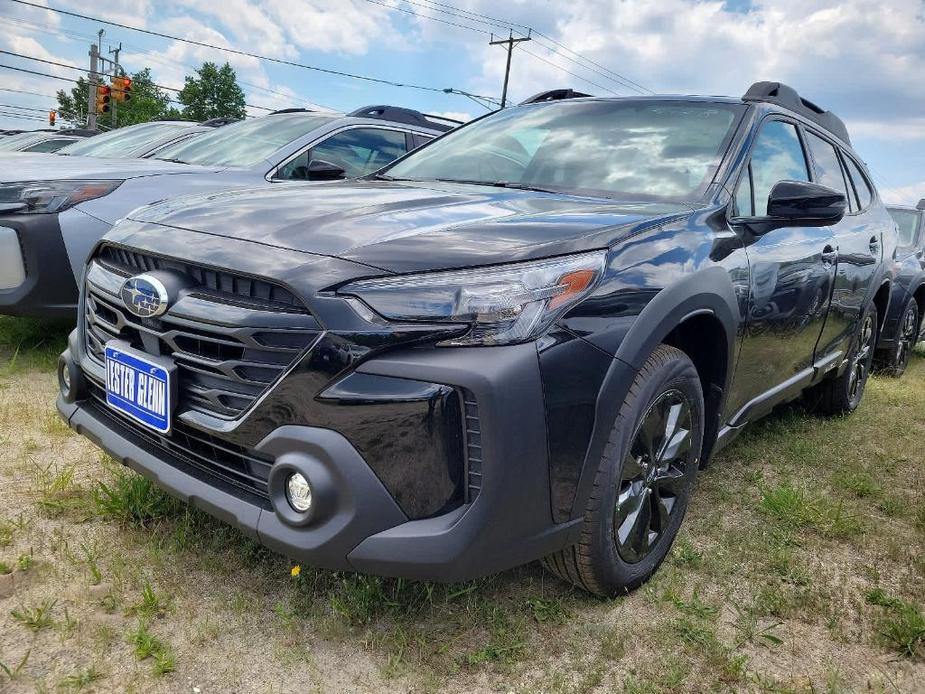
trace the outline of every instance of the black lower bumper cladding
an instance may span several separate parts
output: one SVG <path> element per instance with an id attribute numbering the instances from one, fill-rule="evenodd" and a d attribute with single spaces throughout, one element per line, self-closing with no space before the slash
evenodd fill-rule
<path id="1" fill-rule="evenodd" d="M 70 426 L 120 461 L 179 498 L 236 527 L 249 536 L 295 560 L 324 568 L 428 580 L 461 581 L 493 573 L 539 558 L 574 541 L 580 520 L 556 525 L 551 515 L 543 395 L 535 344 L 511 347 L 451 350 L 405 350 L 365 362 L 354 373 L 442 384 L 468 393 L 479 403 L 482 485 L 477 497 L 442 514 L 411 520 L 350 440 L 335 430 L 312 426 L 280 425 L 256 445 L 253 453 L 270 462 L 266 495 L 251 493 L 163 447 L 154 446 L 131 425 L 94 398 L 58 398 L 58 410 Z M 309 521 L 302 518 L 288 506 L 284 491 L 285 478 L 297 471 L 311 481 L 318 500 Z M 378 433 L 385 439 L 396 433 L 385 428 Z M 68 351 L 63 363 L 74 365 Z"/>

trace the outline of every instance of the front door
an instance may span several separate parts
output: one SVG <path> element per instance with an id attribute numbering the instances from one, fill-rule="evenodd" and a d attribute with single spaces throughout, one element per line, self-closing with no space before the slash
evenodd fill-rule
<path id="1" fill-rule="evenodd" d="M 816 344 L 823 328 L 832 290 L 836 258 L 834 233 L 829 227 L 789 227 L 777 228 L 760 235 L 753 234 L 744 223 L 735 224 L 745 243 L 750 275 L 749 310 L 737 368 L 729 400 L 730 421 L 737 425 L 762 415 L 775 404 L 801 388 L 811 376 Z M 740 179 L 736 193 L 737 221 L 766 217 L 768 198 L 774 185 L 781 180 L 809 181 L 808 162 L 800 135 L 794 124 L 781 120 L 769 120 L 763 124 L 752 150 L 748 166 Z"/>

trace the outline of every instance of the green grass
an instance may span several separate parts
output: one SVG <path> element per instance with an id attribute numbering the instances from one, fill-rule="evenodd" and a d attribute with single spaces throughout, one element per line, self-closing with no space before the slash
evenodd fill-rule
<path id="1" fill-rule="evenodd" d="M 136 628 L 128 636 L 128 642 L 133 648 L 134 654 L 137 660 L 142 661 L 149 659 L 153 660 L 152 673 L 157 676 L 161 676 L 176 670 L 176 659 L 171 646 L 150 631 L 149 622 L 144 619 L 140 619 Z"/>
<path id="2" fill-rule="evenodd" d="M 76 673 L 64 677 L 58 685 L 58 689 L 76 692 L 83 691 L 106 676 L 93 665 L 92 665 Z"/>
<path id="3" fill-rule="evenodd" d="M 884 608 L 878 620 L 878 634 L 882 642 L 893 649 L 901 656 L 911 658 L 925 658 L 925 616 L 916 605 L 890 595 L 878 587 L 867 592 L 865 596 L 868 603 Z"/>
<path id="4" fill-rule="evenodd" d="M 0 316 L 0 376 L 10 376 L 23 370 L 34 369 L 53 371 L 57 363 L 58 357 L 66 347 L 68 333 L 73 329 L 72 321 L 54 322 Z"/>
<path id="5" fill-rule="evenodd" d="M 762 490 L 761 508 L 780 523 L 784 527 L 792 529 L 811 529 L 831 537 L 847 537 L 861 533 L 862 524 L 859 518 L 853 515 L 841 500 L 835 500 L 805 488 L 799 487 L 788 481 Z"/>
<path id="6" fill-rule="evenodd" d="M 167 611 L 167 606 L 164 600 L 158 596 L 149 582 L 145 581 L 142 589 L 140 601 L 128 609 L 128 614 L 136 615 L 143 619 L 148 620 L 162 616 Z"/>
<path id="7" fill-rule="evenodd" d="M 50 627 L 54 624 L 51 613 L 56 601 L 54 600 L 46 600 L 39 605 L 32 607 L 27 607 L 21 606 L 10 611 L 13 618 L 24 626 L 33 631 L 39 631 Z"/>
<path id="8" fill-rule="evenodd" d="M 103 518 L 116 521 L 124 524 L 144 527 L 153 522 L 182 512 L 182 504 L 168 495 L 149 480 L 121 467 L 113 468 L 113 479 L 111 483 L 100 482 L 95 492 L 95 504 L 97 513 Z"/>

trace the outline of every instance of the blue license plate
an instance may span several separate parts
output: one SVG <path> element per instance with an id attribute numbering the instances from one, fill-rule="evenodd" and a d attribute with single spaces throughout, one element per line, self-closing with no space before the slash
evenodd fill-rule
<path id="1" fill-rule="evenodd" d="M 171 430 L 171 418 L 174 396 L 176 366 L 168 359 L 147 355 L 118 342 L 110 342 L 105 348 L 106 384 L 107 403 L 112 408 L 151 429 L 166 434 Z"/>

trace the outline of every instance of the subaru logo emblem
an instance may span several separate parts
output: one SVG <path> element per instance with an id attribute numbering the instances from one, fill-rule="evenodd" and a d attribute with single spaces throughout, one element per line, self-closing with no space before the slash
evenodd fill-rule
<path id="1" fill-rule="evenodd" d="M 168 292 L 163 283 L 154 276 L 143 274 L 131 278 L 125 281 L 120 291 L 121 298 L 128 311 L 141 318 L 150 318 L 159 316 L 166 312 L 168 305 Z"/>

